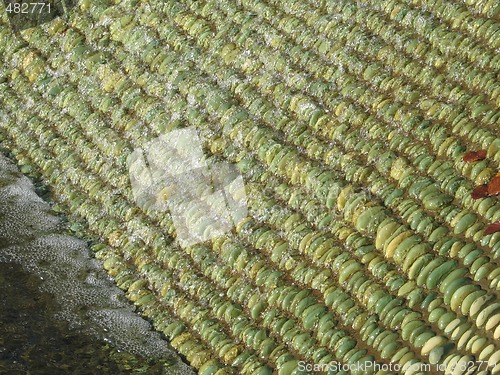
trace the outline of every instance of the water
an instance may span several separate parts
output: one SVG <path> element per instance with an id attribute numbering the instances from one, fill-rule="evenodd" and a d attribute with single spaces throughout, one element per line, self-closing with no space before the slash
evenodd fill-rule
<path id="1" fill-rule="evenodd" d="M 189 374 L 194 373 L 159 334 L 152 331 L 150 324 L 135 313 L 134 308 L 126 299 L 123 292 L 116 288 L 97 261 L 90 256 L 87 243 L 66 234 L 61 219 L 54 215 L 49 204 L 36 195 L 35 188 L 29 179 L 21 175 L 9 160 L 0 155 L 0 292 L 3 298 L 0 308 L 0 374 L 95 374 L 145 373 L 150 374 Z"/>

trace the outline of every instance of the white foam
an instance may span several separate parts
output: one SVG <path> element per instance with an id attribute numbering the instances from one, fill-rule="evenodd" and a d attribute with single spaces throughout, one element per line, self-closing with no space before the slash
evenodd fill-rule
<path id="1" fill-rule="evenodd" d="M 153 331 L 151 325 L 135 313 L 132 305 L 127 301 L 123 292 L 113 284 L 99 262 L 90 256 L 88 247 L 85 242 L 57 232 L 61 221 L 50 213 L 50 206 L 36 195 L 33 185 L 30 180 L 20 174 L 8 160 L 0 155 L 0 262 L 17 262 L 26 269 L 43 279 L 43 289 L 54 295 L 60 306 L 58 316 L 70 322 L 71 326 L 93 334 L 107 341 L 114 343 L 118 349 L 146 357 L 178 359 L 178 363 L 170 373 L 193 374 L 192 370 L 182 362 L 164 339 L 158 333 Z"/>

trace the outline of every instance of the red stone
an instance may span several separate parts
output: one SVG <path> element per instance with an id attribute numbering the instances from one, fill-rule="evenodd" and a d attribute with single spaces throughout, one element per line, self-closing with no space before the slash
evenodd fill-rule
<path id="1" fill-rule="evenodd" d="M 479 151 L 473 151 L 468 153 L 463 156 L 463 160 L 466 162 L 472 162 L 482 160 L 486 158 L 487 151 L 485 150 L 481 150 Z"/>

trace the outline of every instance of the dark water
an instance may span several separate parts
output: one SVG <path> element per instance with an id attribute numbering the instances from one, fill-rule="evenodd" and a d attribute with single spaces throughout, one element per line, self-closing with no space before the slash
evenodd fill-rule
<path id="1" fill-rule="evenodd" d="M 149 360 L 143 357 L 123 352 L 118 352 L 111 344 L 70 328 L 68 322 L 53 317 L 61 307 L 50 293 L 40 291 L 41 281 L 38 277 L 23 270 L 22 266 L 14 263 L 0 263 L 0 292 L 2 299 L 0 306 L 0 374 L 121 374 L 134 373 L 159 374 L 165 373 L 163 366 L 169 362 L 156 359 Z"/>
<path id="2" fill-rule="evenodd" d="M 0 374 L 190 374 L 194 373 L 159 334 L 152 331 L 150 324 L 135 313 L 133 305 L 127 301 L 122 291 L 115 287 L 103 270 L 99 262 L 91 257 L 86 242 L 69 236 L 61 219 L 52 212 L 49 204 L 35 194 L 35 188 L 29 179 L 21 175 L 9 160 L 0 154 Z"/>

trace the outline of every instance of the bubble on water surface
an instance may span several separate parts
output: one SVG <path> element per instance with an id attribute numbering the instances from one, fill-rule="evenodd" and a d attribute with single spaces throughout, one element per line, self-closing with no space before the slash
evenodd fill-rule
<path id="1" fill-rule="evenodd" d="M 0 262 L 13 262 L 21 264 L 25 269 L 37 275 L 43 282 L 43 290 L 54 295 L 60 307 L 57 316 L 70 322 L 71 326 L 113 343 L 120 350 L 147 357 L 168 358 L 178 358 L 166 341 L 162 339 L 158 333 L 153 331 L 149 323 L 137 315 L 121 290 L 114 285 L 97 260 L 90 257 L 86 242 L 60 233 L 60 219 L 51 214 L 49 205 L 36 195 L 33 185 L 30 180 L 19 173 L 14 165 L 4 157 L 0 155 Z M 178 359 L 173 373 L 193 373 L 190 369 Z"/>

